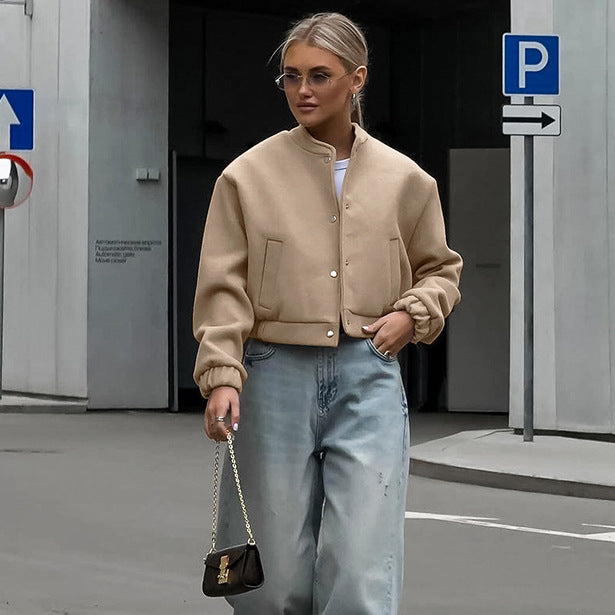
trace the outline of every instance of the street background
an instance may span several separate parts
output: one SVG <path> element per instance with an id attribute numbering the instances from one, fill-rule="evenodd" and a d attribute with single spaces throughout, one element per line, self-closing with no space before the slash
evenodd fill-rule
<path id="1" fill-rule="evenodd" d="M 0 614 L 5 615 L 61 614 L 66 615 L 223 615 L 231 612 L 224 602 L 201 595 L 202 557 L 207 548 L 210 529 L 211 462 L 214 448 L 201 431 L 201 415 L 145 412 L 89 413 L 80 415 L 0 414 Z M 462 522 L 410 517 L 406 522 L 406 575 L 401 615 L 612 615 L 615 608 L 615 542 L 570 537 L 565 534 L 590 534 L 615 530 L 615 502 L 510 491 L 411 477 L 407 511 L 462 517 Z M 411 419 L 414 445 L 466 429 L 506 428 L 507 416 L 436 414 L 414 414 Z M 520 529 L 478 526 L 463 522 L 463 516 L 490 520 Z"/>

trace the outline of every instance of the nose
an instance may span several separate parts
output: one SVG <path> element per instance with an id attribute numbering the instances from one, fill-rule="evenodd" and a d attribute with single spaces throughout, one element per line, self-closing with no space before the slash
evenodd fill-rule
<path id="1" fill-rule="evenodd" d="M 304 96 L 311 94 L 311 88 L 308 82 L 308 76 L 302 75 L 301 78 L 301 82 L 299 86 L 299 94 L 303 95 Z"/>

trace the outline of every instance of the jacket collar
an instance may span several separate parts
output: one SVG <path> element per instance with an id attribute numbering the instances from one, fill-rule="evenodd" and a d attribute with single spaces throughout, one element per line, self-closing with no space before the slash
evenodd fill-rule
<path id="1" fill-rule="evenodd" d="M 329 144 L 315 139 L 304 126 L 299 125 L 289 131 L 290 135 L 297 144 L 303 149 L 311 153 L 320 155 L 325 154 L 333 154 L 335 157 L 335 148 Z M 369 134 L 362 128 L 358 124 L 353 122 L 352 125 L 354 129 L 355 138 L 353 144 L 351 152 L 351 157 L 357 148 L 369 138 Z"/>

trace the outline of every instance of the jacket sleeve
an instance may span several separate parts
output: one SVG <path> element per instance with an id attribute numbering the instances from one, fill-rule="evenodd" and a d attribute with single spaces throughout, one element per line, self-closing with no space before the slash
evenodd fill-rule
<path id="1" fill-rule="evenodd" d="M 252 305 L 246 291 L 247 269 L 247 242 L 243 217 L 236 188 L 232 181 L 222 175 L 217 181 L 214 189 L 204 230 L 193 311 L 193 333 L 199 345 L 194 370 L 194 379 L 204 397 L 208 397 L 213 389 L 219 386 L 232 386 L 240 392 L 247 377 L 246 371 L 242 364 L 243 344 L 253 326 L 254 316 Z"/>
<path id="2" fill-rule="evenodd" d="M 445 319 L 460 300 L 459 281 L 462 268 L 462 260 L 459 254 L 449 248 L 446 241 L 445 227 L 436 183 L 434 179 L 429 195 L 407 247 L 408 257 L 412 268 L 413 282 L 412 288 L 404 292 L 401 297 L 394 305 L 395 310 L 405 310 L 412 316 L 415 323 L 413 342 L 432 343 L 443 329 Z"/>

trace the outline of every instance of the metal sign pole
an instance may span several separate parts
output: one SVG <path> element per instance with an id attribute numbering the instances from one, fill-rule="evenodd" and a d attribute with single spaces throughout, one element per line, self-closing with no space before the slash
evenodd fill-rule
<path id="1" fill-rule="evenodd" d="M 2 170 L 2 181 L 0 195 L 0 400 L 2 399 L 3 379 L 3 327 L 4 267 L 5 209 L 14 208 L 28 199 L 32 191 L 34 174 L 29 162 L 9 151 L 14 150 L 26 150 L 30 151 L 34 149 L 34 90 L 28 89 L 6 89 L 0 88 L 0 159 Z M 19 167 L 29 185 L 22 193 L 18 195 L 19 179 L 19 173 L 16 167 Z M 32 0 L 25 0 L 26 12 L 32 9 Z M 20 128 L 15 133 L 12 129 L 16 127 Z M 8 3 L 0 0 L 0 4 Z"/>
<path id="2" fill-rule="evenodd" d="M 503 109 L 503 133 L 510 135 L 524 135 L 524 300 L 523 333 L 524 341 L 523 364 L 523 427 L 524 441 L 533 441 L 534 435 L 534 140 L 534 136 L 559 136 L 561 132 L 561 108 L 556 105 L 534 105 L 534 95 L 559 95 L 560 39 L 558 35 L 522 34 L 504 33 L 503 38 L 503 95 L 508 96 L 524 95 L 524 105 L 505 105 Z"/>
<path id="3" fill-rule="evenodd" d="M 534 136 L 524 136 L 524 276 L 524 441 L 533 442 L 534 420 Z M 533 97 L 525 97 L 525 105 L 533 105 Z"/>
<path id="4" fill-rule="evenodd" d="M 2 399 L 2 372 L 3 364 L 2 366 L 3 344 L 3 304 L 4 282 L 4 217 L 5 213 L 3 208 L 0 208 L 0 399 Z"/>

